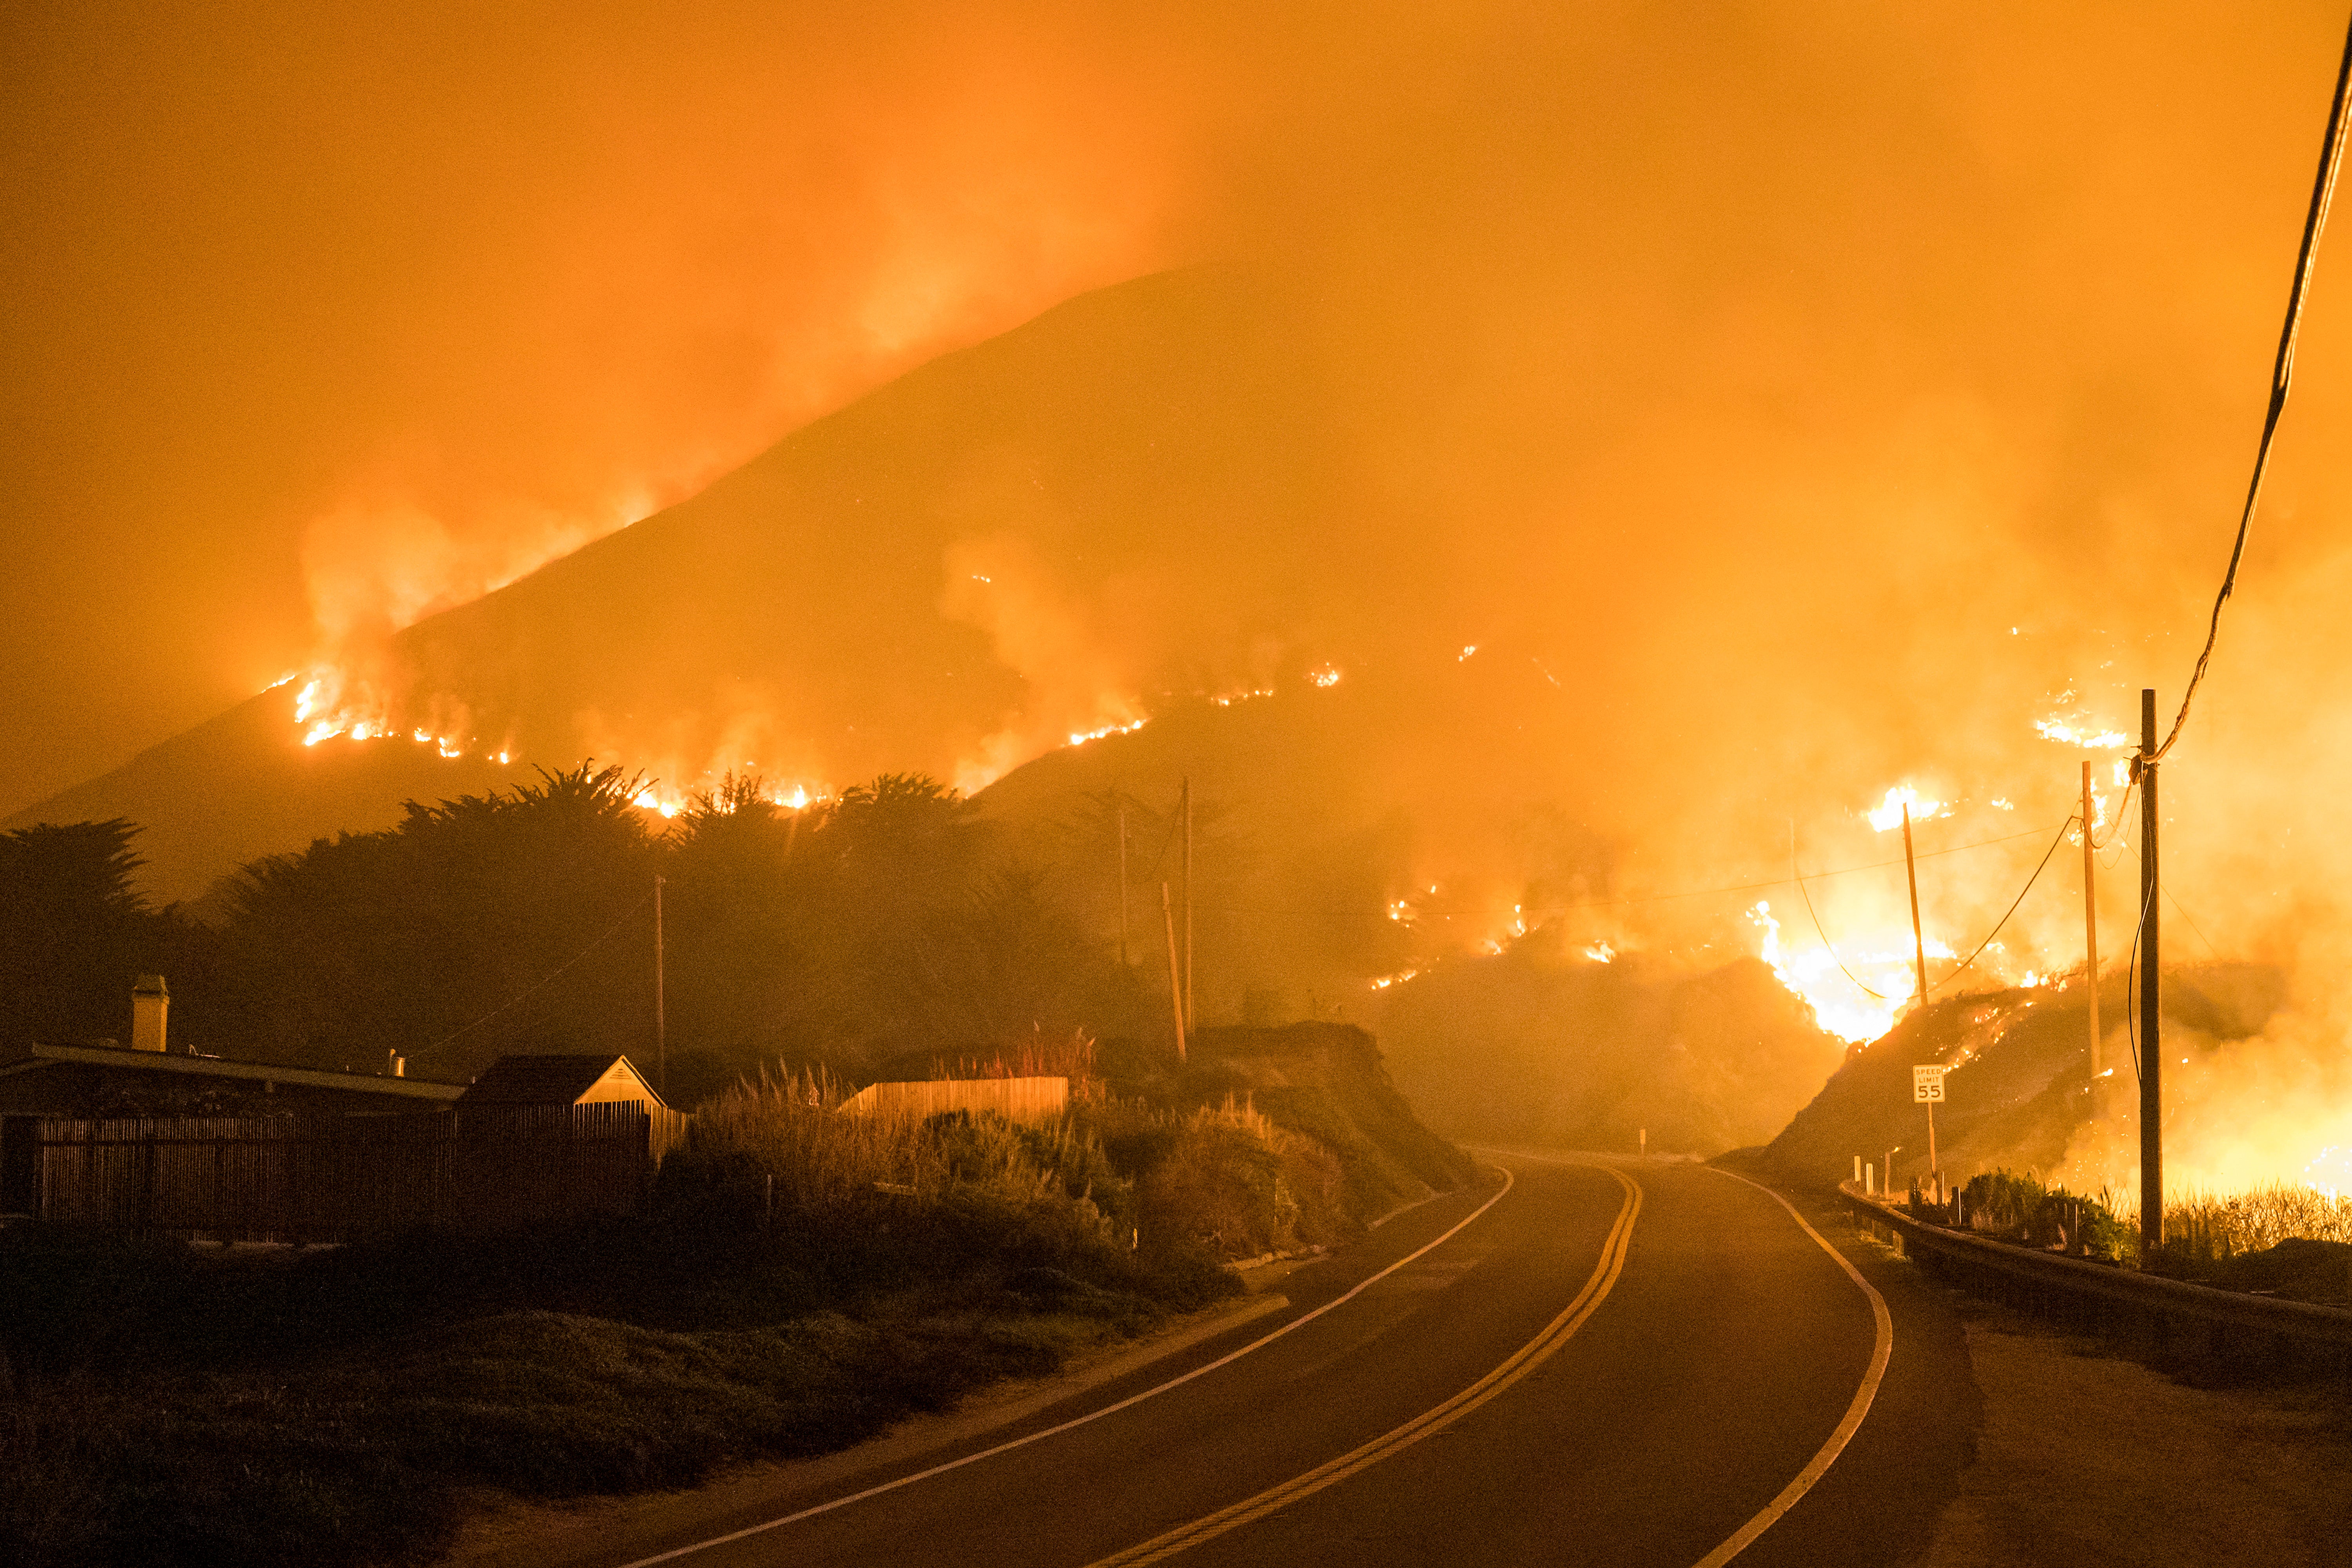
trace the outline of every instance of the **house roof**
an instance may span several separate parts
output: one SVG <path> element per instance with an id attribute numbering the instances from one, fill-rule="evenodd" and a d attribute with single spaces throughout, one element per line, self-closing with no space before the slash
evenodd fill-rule
<path id="1" fill-rule="evenodd" d="M 489 1065 L 460 1096 L 460 1103 L 570 1104 L 579 1103 L 593 1088 L 616 1072 L 646 1100 L 658 1106 L 666 1103 L 625 1055 L 611 1053 L 588 1054 L 534 1054 L 501 1056 Z"/>
<path id="2" fill-rule="evenodd" d="M 139 1051 L 111 1046 L 33 1044 L 25 1054 L 0 1064 L 0 1078 L 60 1064 L 75 1064 L 205 1078 L 261 1082 L 360 1092 L 444 1103 L 457 1100 L 464 1091 L 464 1085 L 421 1079 L 326 1071 L 213 1057 Z"/>

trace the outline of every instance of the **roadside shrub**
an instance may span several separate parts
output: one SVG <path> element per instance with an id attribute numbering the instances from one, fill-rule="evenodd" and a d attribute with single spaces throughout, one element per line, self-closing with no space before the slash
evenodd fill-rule
<path id="1" fill-rule="evenodd" d="M 2132 1255 L 2133 1244 L 2129 1223 L 2115 1212 L 2109 1194 L 2094 1197 L 2074 1194 L 2063 1187 L 2049 1187 L 2030 1172 L 2021 1175 L 2000 1169 L 1972 1177 L 1962 1189 L 1970 1228 L 2044 1249 L 2077 1240 L 2090 1252 L 2121 1258 Z M 2080 1236 L 2069 1236 L 2069 1226 L 2079 1228 Z"/>
<path id="2" fill-rule="evenodd" d="M 1205 1107 L 1177 1122 L 1163 1155 L 1139 1180 L 1139 1197 L 1144 1231 L 1164 1241 L 1194 1241 L 1227 1260 L 1338 1241 L 1354 1228 L 1343 1207 L 1344 1175 L 1337 1155 L 1314 1140 L 1284 1131 L 1248 1104 L 1228 1097 L 1221 1107 Z"/>

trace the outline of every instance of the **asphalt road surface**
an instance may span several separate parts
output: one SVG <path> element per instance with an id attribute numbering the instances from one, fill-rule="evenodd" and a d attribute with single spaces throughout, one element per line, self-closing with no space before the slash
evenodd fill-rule
<path id="1" fill-rule="evenodd" d="M 796 1496 L 788 1492 L 657 1531 L 615 1530 L 583 1568 L 674 1563 L 688 1568 L 915 1563 L 1066 1568 L 1170 1561 L 1193 1565 L 1480 1563 L 1636 1565 L 1886 1564 L 1917 1552 L 1964 1458 L 1975 1412 L 1961 1342 L 1865 1259 L 1860 1274 L 1776 1197 L 1727 1173 L 1684 1164 L 1496 1155 L 1491 1181 L 1401 1214 L 1365 1243 L 1286 1281 L 1290 1307 L 962 1445 Z"/>

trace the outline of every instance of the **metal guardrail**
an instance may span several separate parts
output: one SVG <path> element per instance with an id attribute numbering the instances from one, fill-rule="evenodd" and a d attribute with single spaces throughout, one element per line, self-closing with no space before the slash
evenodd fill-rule
<path id="1" fill-rule="evenodd" d="M 2074 1308 L 2071 1315 L 2128 1316 L 2154 1323 L 2159 1335 L 2192 1326 L 2208 1334 L 2208 1348 L 2227 1354 L 2232 1333 L 2352 1354 L 2352 1310 L 2232 1291 L 2140 1272 L 2133 1269 L 2043 1251 L 1921 1221 L 1900 1207 L 1841 1186 L 1840 1195 L 1862 1222 L 1895 1231 L 1907 1250 L 1955 1267 L 1963 1275 L 1989 1276 L 2013 1288 L 1998 1293 L 2029 1297 L 2027 1304 Z"/>

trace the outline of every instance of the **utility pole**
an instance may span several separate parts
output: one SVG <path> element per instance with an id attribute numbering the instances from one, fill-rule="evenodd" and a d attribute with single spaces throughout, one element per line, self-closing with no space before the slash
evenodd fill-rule
<path id="1" fill-rule="evenodd" d="M 665 965 L 663 910 L 663 891 L 665 879 L 657 873 L 655 878 L 656 996 L 656 1050 L 657 1053 L 656 1085 L 658 1091 L 667 1100 L 666 1057 Z"/>
<path id="2" fill-rule="evenodd" d="M 2095 897 L 2095 862 L 2093 840 L 2094 807 L 2092 793 L 2092 762 L 2086 758 L 2081 764 L 2083 854 L 2088 1006 L 2090 1107 L 2094 1122 L 2097 1119 L 2099 1108 L 2098 1094 L 2101 1071 L 2102 1041 L 2099 1017 L 2099 968 Z"/>
<path id="3" fill-rule="evenodd" d="M 1196 1025 L 1193 986 L 1192 815 L 1188 776 L 1181 783 L 1181 803 L 1183 842 L 1182 880 L 1184 915 L 1182 1013 L 1187 1031 Z"/>
<path id="4" fill-rule="evenodd" d="M 1119 877 L 1118 889 L 1119 938 L 1119 963 L 1123 970 L 1129 966 L 1129 923 L 1127 809 L 1123 798 L 1118 807 L 1118 856 Z"/>
<path id="5" fill-rule="evenodd" d="M 1914 924 L 1917 1004 L 1923 1010 L 1927 1003 L 1928 988 L 1925 964 L 1923 930 L 1920 918 L 1911 821 L 1908 804 L 1904 802 L 1902 821 L 1912 919 Z"/>
<path id="6" fill-rule="evenodd" d="M 2147 1262 L 2163 1240 L 2164 1200 L 2161 1137 L 2161 1071 L 2158 906 L 2160 884 L 2158 866 L 2159 828 L 2157 752 L 2158 743 L 2156 691 L 2142 689 L 2142 749 L 2135 763 L 2141 792 L 2141 956 L 2139 1054 L 2142 1260 Z"/>
<path id="7" fill-rule="evenodd" d="M 1172 1009 L 1176 1031 L 1176 1043 L 1181 1063 L 1187 1060 L 1185 1019 L 1174 926 L 1168 885 L 1164 881 L 1161 887 L 1164 922 L 1167 936 Z"/>

